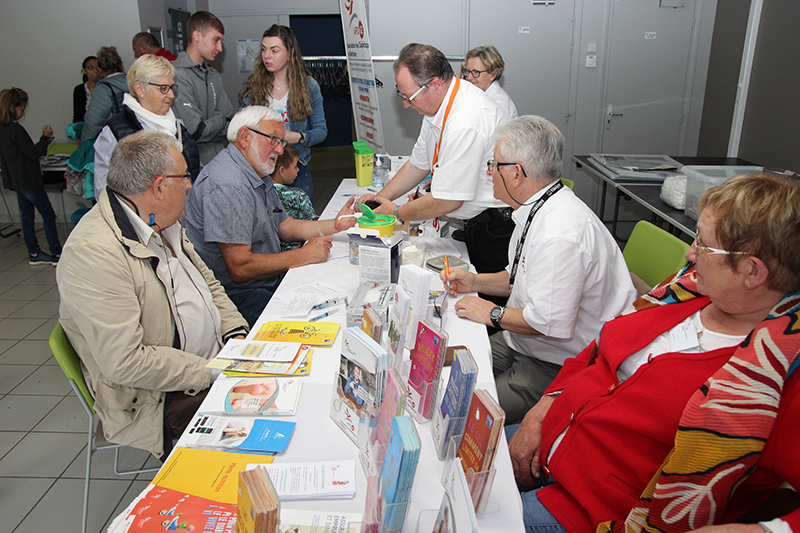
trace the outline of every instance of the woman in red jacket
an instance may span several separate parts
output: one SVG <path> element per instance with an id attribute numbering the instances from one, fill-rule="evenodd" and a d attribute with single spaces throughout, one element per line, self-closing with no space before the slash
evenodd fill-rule
<path id="1" fill-rule="evenodd" d="M 793 505 L 772 517 L 757 513 L 768 498 L 776 494 L 784 482 L 800 487 L 800 462 L 796 461 L 800 431 L 800 385 L 795 371 L 800 361 L 800 188 L 796 183 L 763 174 L 736 177 L 707 192 L 701 199 L 697 238 L 686 255 L 691 264 L 674 278 L 639 299 L 619 317 L 605 325 L 598 340 L 574 359 L 568 360 L 542 400 L 530 410 L 509 443 L 515 475 L 520 486 L 543 487 L 523 494 L 526 530 L 577 533 L 621 531 L 688 531 L 707 526 L 733 531 L 800 531 L 800 511 Z M 733 523 L 770 520 L 748 526 Z"/>

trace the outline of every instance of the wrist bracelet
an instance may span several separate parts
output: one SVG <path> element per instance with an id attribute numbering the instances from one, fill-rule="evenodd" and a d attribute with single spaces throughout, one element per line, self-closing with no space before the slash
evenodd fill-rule
<path id="1" fill-rule="evenodd" d="M 404 224 L 404 221 L 400 218 L 399 214 L 400 206 L 396 204 L 393 210 L 393 215 L 400 224 Z"/>

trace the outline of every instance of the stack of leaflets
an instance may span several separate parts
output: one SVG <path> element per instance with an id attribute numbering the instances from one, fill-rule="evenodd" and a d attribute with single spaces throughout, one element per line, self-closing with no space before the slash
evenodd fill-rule
<path id="1" fill-rule="evenodd" d="M 381 338 L 383 327 L 383 323 L 376 312 L 369 306 L 364 308 L 364 311 L 361 324 L 361 329 L 374 340 L 379 343 L 381 342 Z"/>
<path id="2" fill-rule="evenodd" d="M 416 330 L 418 322 L 425 319 L 427 315 L 430 288 L 433 282 L 434 273 L 413 264 L 401 265 L 398 286 L 403 289 L 411 299 L 410 308 L 410 329 L 407 330 L 405 338 L 406 346 L 409 350 L 413 349 L 414 343 L 416 339 Z"/>
<path id="3" fill-rule="evenodd" d="M 408 416 L 398 416 L 393 418 L 392 431 L 381 471 L 380 486 L 381 506 L 383 510 L 382 519 L 382 532 L 387 533 L 396 532 L 402 530 L 407 510 L 410 495 L 420 454 L 420 441 L 413 422 Z"/>
<path id="4" fill-rule="evenodd" d="M 297 423 L 264 418 L 241 416 L 217 416 L 198 412 L 183 435 L 184 442 L 187 446 L 207 448 L 233 449 L 244 452 L 255 452 L 274 455 L 275 454 L 285 452 Z"/>
<path id="5" fill-rule="evenodd" d="M 383 394 L 387 371 L 389 367 L 389 356 L 384 349 L 357 326 L 353 326 L 345 331 L 342 347 L 339 371 L 335 379 L 335 388 L 330 411 L 331 418 L 354 443 L 358 444 L 362 428 L 372 428 L 379 404 L 383 401 Z"/>
<path id="6" fill-rule="evenodd" d="M 617 154 L 606 154 L 590 153 L 590 160 L 594 163 L 596 168 L 608 177 L 615 180 L 626 180 L 663 182 L 666 177 L 680 174 L 679 169 L 684 165 L 665 155 L 639 155 Z"/>
<path id="7" fill-rule="evenodd" d="M 445 492 L 433 530 L 435 532 L 477 533 L 478 531 L 476 515 L 470 494 L 470 488 L 461 465 L 461 461 L 456 458 L 443 481 Z"/>
<path id="8" fill-rule="evenodd" d="M 393 359 L 392 367 L 399 369 L 403 360 L 406 335 L 409 327 L 411 296 L 397 283 L 388 310 L 388 331 L 385 337 L 384 346 Z"/>
<path id="9" fill-rule="evenodd" d="M 469 409 L 478 369 L 469 349 L 465 347 L 459 347 L 454 351 L 450 374 L 440 407 L 436 412 L 432 427 L 432 432 L 439 460 L 444 460 L 451 446 L 451 441 L 455 441 L 457 447 L 460 442 Z"/>
<path id="10" fill-rule="evenodd" d="M 473 393 L 461 442 L 457 452 L 457 457 L 461 459 L 463 469 L 470 481 L 472 498 L 475 508 L 480 508 L 484 496 L 485 478 L 480 474 L 489 471 L 492 467 L 498 444 L 505 423 L 505 413 L 493 397 L 485 389 L 477 389 Z"/>
<path id="11" fill-rule="evenodd" d="M 359 533 L 359 525 L 362 520 L 362 513 L 350 513 L 337 511 L 333 512 L 324 512 L 290 509 L 282 509 L 280 515 L 281 522 L 278 531 L 282 533 Z"/>
<path id="12" fill-rule="evenodd" d="M 229 416 L 241 415 L 282 416 L 295 416 L 303 382 L 297 378 L 287 378 L 266 377 L 246 378 L 222 377 L 214 381 L 203 404 L 203 412 L 207 414 L 219 414 Z"/>
<path id="13" fill-rule="evenodd" d="M 268 473 L 277 494 L 281 501 L 321 500 L 326 499 L 352 499 L 355 495 L 355 461 L 350 460 L 309 463 L 285 463 L 265 465 L 249 465 L 248 470 L 252 468 L 263 468 Z"/>
<path id="14" fill-rule="evenodd" d="M 303 376 L 309 373 L 313 350 L 307 345 L 301 345 L 293 360 L 286 362 L 262 360 L 234 359 L 226 359 L 219 355 L 211 360 L 206 366 L 210 368 L 223 370 L 227 376 L 267 375 L 276 376 Z"/>
<path id="15" fill-rule="evenodd" d="M 237 508 L 238 514 L 237 533 L 277 533 L 280 513 L 280 502 L 270 478 L 265 470 L 259 466 L 239 473 L 238 498 Z"/>
<path id="16" fill-rule="evenodd" d="M 262 325 L 254 336 L 254 340 L 259 341 L 279 342 L 283 343 L 290 342 L 297 342 L 308 345 L 321 346 L 329 346 L 333 344 L 340 327 L 339 323 L 326 322 L 280 321 L 271 321 Z"/>
<path id="17" fill-rule="evenodd" d="M 418 323 L 415 343 L 411 355 L 411 367 L 408 379 L 408 397 L 407 407 L 418 420 L 430 420 L 433 416 L 439 380 L 445 359 L 448 338 L 445 332 L 423 320 Z"/>
<path id="18" fill-rule="evenodd" d="M 383 401 L 381 405 L 375 429 L 375 435 L 373 440 L 376 450 L 375 461 L 379 462 L 383 461 L 385 450 L 391 434 L 392 425 L 394 417 L 402 415 L 405 407 L 407 392 L 406 386 L 402 381 L 398 372 L 394 369 L 389 369 L 386 376 L 386 383 Z"/>
<path id="19" fill-rule="evenodd" d="M 114 519 L 108 529 L 107 533 L 149 533 L 155 531 L 213 531 L 217 533 L 234 533 L 237 515 L 236 503 L 222 503 L 176 490 L 151 484 L 134 500 L 124 512 Z"/>

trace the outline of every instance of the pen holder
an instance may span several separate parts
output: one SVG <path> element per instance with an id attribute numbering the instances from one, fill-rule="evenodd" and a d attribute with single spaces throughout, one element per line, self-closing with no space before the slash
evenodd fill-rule
<path id="1" fill-rule="evenodd" d="M 476 472 L 473 468 L 466 469 L 465 475 L 470 491 L 476 516 L 481 516 L 485 513 L 496 473 L 496 469 L 492 468 L 486 471 Z M 447 473 L 451 471 L 453 461 L 455 461 L 460 444 L 455 439 L 451 439 L 448 445 L 445 463 L 444 474 L 441 483 L 446 484 Z"/>

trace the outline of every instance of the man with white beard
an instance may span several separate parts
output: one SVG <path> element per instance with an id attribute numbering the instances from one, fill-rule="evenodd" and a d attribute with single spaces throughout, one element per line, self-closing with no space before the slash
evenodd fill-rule
<path id="1" fill-rule="evenodd" d="M 355 217 L 315 221 L 293 219 L 287 215 L 270 179 L 278 155 L 283 152 L 285 132 L 282 119 L 276 111 L 264 106 L 252 106 L 241 109 L 231 120 L 227 134 L 229 145 L 203 168 L 187 197 L 185 213 L 182 222 L 189 238 L 202 258 L 225 288 L 228 295 L 251 326 L 256 322 L 288 268 L 325 261 L 332 246 L 330 235 L 347 229 L 355 224 Z M 308 241 L 302 248 L 280 252 L 280 242 Z M 338 214 L 354 214 L 352 197 Z"/>

